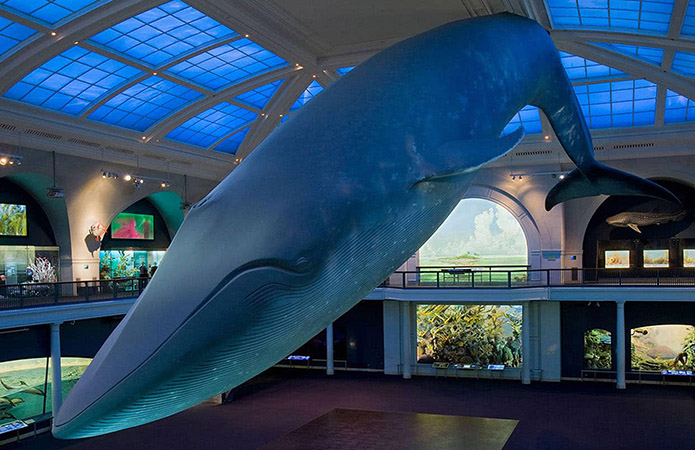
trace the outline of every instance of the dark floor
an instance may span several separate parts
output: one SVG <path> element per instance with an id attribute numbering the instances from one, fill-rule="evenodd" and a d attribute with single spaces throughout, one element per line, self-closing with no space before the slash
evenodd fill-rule
<path id="1" fill-rule="evenodd" d="M 451 415 L 374 411 L 359 409 L 341 409 L 337 408 L 297 429 L 274 440 L 270 443 L 261 447 L 261 450 L 340 450 L 349 449 L 372 450 L 462 450 L 502 450 L 517 424 L 516 420 L 470 417 Z"/>
<path id="2" fill-rule="evenodd" d="M 6 447 L 13 450 L 66 449 L 77 450 L 154 449 L 252 449 L 270 442 L 336 408 L 343 408 L 515 419 L 520 420 L 504 449 L 695 449 L 695 387 L 629 385 L 627 390 L 619 391 L 610 383 L 535 383 L 527 387 L 517 382 L 416 377 L 410 380 L 379 374 L 341 373 L 329 378 L 319 371 L 275 369 L 263 375 L 233 402 L 222 406 L 202 405 L 163 420 L 141 427 L 81 441 L 57 441 L 48 434 Z"/>

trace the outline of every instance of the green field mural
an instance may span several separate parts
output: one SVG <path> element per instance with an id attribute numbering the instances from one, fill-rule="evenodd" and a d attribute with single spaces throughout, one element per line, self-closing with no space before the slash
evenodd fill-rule
<path id="1" fill-rule="evenodd" d="M 462 199 L 447 219 L 419 251 L 419 266 L 444 266 L 448 267 L 461 266 L 497 266 L 495 270 L 515 269 L 521 271 L 513 275 L 513 281 L 525 281 L 527 273 L 520 268 L 512 267 L 528 264 L 526 239 L 521 226 L 512 214 L 504 208 L 489 200 L 477 199 Z M 493 273 L 484 276 L 485 281 L 507 281 L 507 273 Z M 437 274 L 421 274 L 421 282 L 435 281 Z"/>

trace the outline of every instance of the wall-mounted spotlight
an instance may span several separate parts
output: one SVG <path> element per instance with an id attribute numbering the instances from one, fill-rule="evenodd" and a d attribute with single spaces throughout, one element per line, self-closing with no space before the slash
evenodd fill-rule
<path id="1" fill-rule="evenodd" d="M 0 154 L 0 166 L 13 165 L 21 165 L 22 163 L 23 157 L 18 155 L 6 154 Z"/>

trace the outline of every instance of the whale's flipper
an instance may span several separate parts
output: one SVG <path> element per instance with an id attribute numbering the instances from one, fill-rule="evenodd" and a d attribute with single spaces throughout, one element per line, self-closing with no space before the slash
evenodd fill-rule
<path id="1" fill-rule="evenodd" d="M 413 185 L 421 182 L 438 180 L 475 171 L 484 165 L 501 157 L 518 145 L 525 135 L 525 129 L 521 126 L 508 135 L 492 139 L 475 139 L 450 141 L 427 154 L 423 172 Z"/>
<path id="2" fill-rule="evenodd" d="M 573 199 L 599 195 L 633 195 L 657 198 L 680 204 L 679 199 L 668 190 L 654 182 L 604 165 L 597 162 L 582 173 L 576 168 L 550 190 L 546 198 L 545 207 L 548 211 L 557 204 Z"/>

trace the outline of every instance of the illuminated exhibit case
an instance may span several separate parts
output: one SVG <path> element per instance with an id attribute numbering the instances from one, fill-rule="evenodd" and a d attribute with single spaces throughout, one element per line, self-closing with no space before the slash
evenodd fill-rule
<path id="1" fill-rule="evenodd" d="M 456 364 L 473 364 L 486 366 L 491 364 L 509 367 L 520 367 L 522 362 L 521 342 L 522 310 L 521 305 L 417 305 L 417 363 L 446 362 Z"/>

